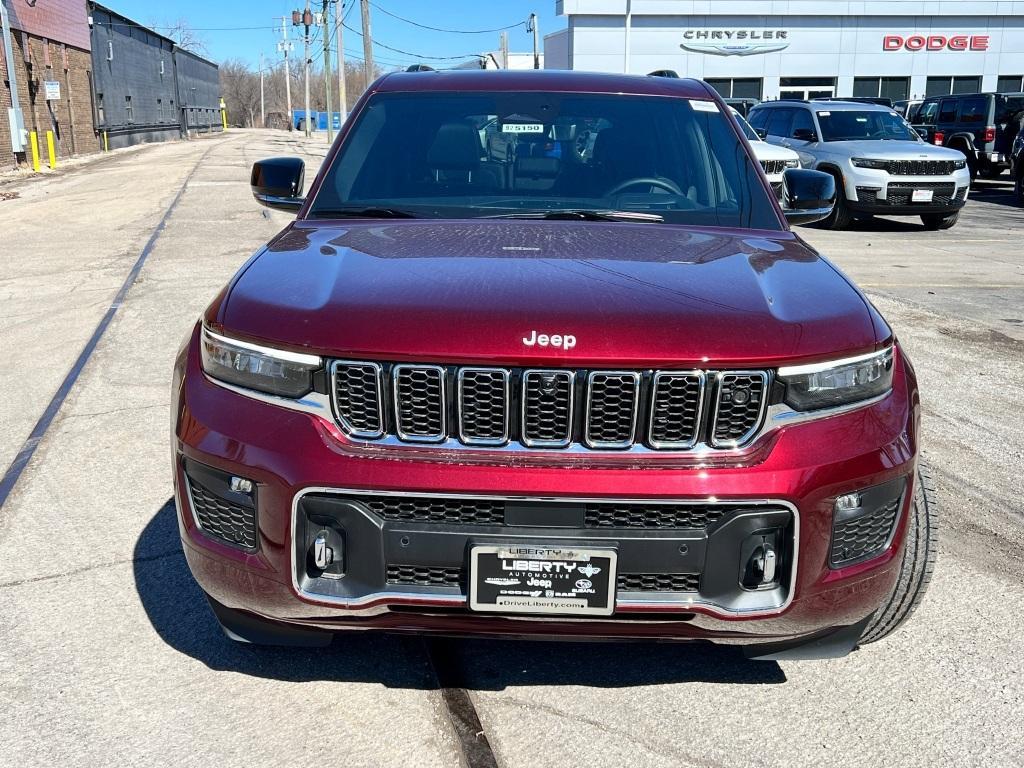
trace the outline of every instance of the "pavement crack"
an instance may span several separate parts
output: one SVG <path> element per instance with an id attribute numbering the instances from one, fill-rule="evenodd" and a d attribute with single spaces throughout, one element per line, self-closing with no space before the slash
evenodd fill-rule
<path id="1" fill-rule="evenodd" d="M 183 556 L 183 551 L 179 548 L 152 555 L 117 560 L 94 564 L 58 574 L 53 574 L 6 582 L 0 582 L 0 589 L 15 587 L 27 584 L 36 583 L 76 576 L 86 572 L 128 564 L 144 563 L 168 558 L 176 555 Z"/>

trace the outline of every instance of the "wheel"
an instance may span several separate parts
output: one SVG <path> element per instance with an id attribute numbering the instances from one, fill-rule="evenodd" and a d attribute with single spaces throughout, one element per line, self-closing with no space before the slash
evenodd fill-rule
<path id="1" fill-rule="evenodd" d="M 290 627 L 263 619 L 253 614 L 227 607 L 207 594 L 206 596 L 212 610 L 225 635 L 233 641 L 243 644 L 270 646 L 323 647 L 329 646 L 333 638 L 332 632 Z"/>
<path id="2" fill-rule="evenodd" d="M 1024 161 L 1021 161 L 1021 167 L 1016 176 L 1014 182 L 1014 192 L 1018 205 L 1024 206 Z"/>
<path id="3" fill-rule="evenodd" d="M 951 214 L 925 214 L 921 215 L 922 222 L 927 230 L 943 230 L 951 228 L 957 223 L 960 213 L 961 212 L 957 211 Z"/>
<path id="4" fill-rule="evenodd" d="M 821 228 L 836 230 L 844 229 L 849 226 L 855 216 L 848 206 L 843 182 L 841 178 L 838 174 L 833 174 L 836 184 L 836 199 L 831 213 L 817 225 Z"/>
<path id="5" fill-rule="evenodd" d="M 938 511 L 934 503 L 935 490 L 926 467 L 919 461 L 914 492 L 898 580 L 890 596 L 874 615 L 866 627 L 860 640 L 861 644 L 872 643 L 887 637 L 907 621 L 923 599 L 932 578 L 937 554 L 938 538 Z"/>

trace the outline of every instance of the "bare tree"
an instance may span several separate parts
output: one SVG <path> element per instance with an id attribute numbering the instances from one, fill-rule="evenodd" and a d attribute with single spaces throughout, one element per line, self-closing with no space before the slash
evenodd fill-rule
<path id="1" fill-rule="evenodd" d="M 229 118 L 232 122 L 245 127 L 255 127 L 258 123 L 255 117 L 259 114 L 260 102 L 260 92 L 259 75 L 248 68 L 244 61 L 237 60 L 228 60 L 219 65 L 221 91 Z"/>
<path id="2" fill-rule="evenodd" d="M 196 32 L 187 20 L 181 18 L 168 24 L 156 25 L 160 29 L 165 31 L 166 36 L 174 40 L 178 47 L 205 57 L 209 55 L 207 45 L 204 37 Z"/>

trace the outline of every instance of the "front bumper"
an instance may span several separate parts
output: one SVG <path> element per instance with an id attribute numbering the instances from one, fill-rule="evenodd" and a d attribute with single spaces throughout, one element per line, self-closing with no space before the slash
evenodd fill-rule
<path id="1" fill-rule="evenodd" d="M 878 215 L 895 215 L 950 214 L 962 209 L 966 203 L 970 185 L 970 172 L 966 168 L 955 172 L 952 176 L 894 176 L 883 170 L 858 168 L 850 166 L 844 176 L 847 204 L 854 212 Z M 932 190 L 933 200 L 929 202 L 913 202 L 912 195 L 913 190 Z"/>
<path id="2" fill-rule="evenodd" d="M 762 450 L 715 464 L 663 464 L 638 470 L 635 458 L 593 467 L 561 465 L 556 453 L 543 466 L 475 461 L 452 455 L 410 459 L 383 458 L 347 441 L 334 425 L 314 415 L 284 409 L 234 393 L 208 380 L 201 372 L 195 336 L 177 361 L 174 425 L 174 471 L 180 530 L 189 566 L 202 588 L 221 604 L 268 619 L 306 627 L 476 634 L 701 639 L 740 644 L 805 637 L 857 623 L 876 609 L 892 590 L 912 487 L 907 487 L 891 541 L 885 551 L 868 561 L 840 569 L 828 567 L 834 496 L 912 476 L 916 454 L 917 395 L 912 373 L 899 354 L 892 395 L 872 405 L 840 416 L 786 427 L 771 434 Z M 794 561 L 776 593 L 744 602 L 743 593 L 687 595 L 621 592 L 612 618 L 514 617 L 469 612 L 460 586 L 414 587 L 386 584 L 380 566 L 409 539 L 417 565 L 450 565 L 465 548 L 466 537 L 517 536 L 534 541 L 613 541 L 625 558 L 658 560 L 686 544 L 689 556 L 713 563 L 714 536 L 675 531 L 594 531 L 580 528 L 487 526 L 453 531 L 428 524 L 381 520 L 348 506 L 338 514 L 359 515 L 348 523 L 359 532 L 359 547 L 346 546 L 346 557 L 354 569 L 360 557 L 366 578 L 334 592 L 304 581 L 297 523 L 304 500 L 347 492 L 555 499 L 722 501 L 746 510 L 765 504 L 788 510 Z M 255 481 L 259 541 L 249 551 L 228 545 L 197 526 L 184 469 L 186 460 Z"/>

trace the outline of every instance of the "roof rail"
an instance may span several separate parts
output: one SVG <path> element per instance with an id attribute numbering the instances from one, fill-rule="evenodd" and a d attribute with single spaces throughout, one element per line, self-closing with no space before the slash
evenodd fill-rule
<path id="1" fill-rule="evenodd" d="M 430 72 L 437 71 L 432 67 L 425 64 L 414 64 L 407 67 L 406 72 Z"/>
<path id="2" fill-rule="evenodd" d="M 676 71 L 669 69 L 660 69 L 648 73 L 648 76 L 657 77 L 661 77 L 679 79 L 680 77 Z"/>

